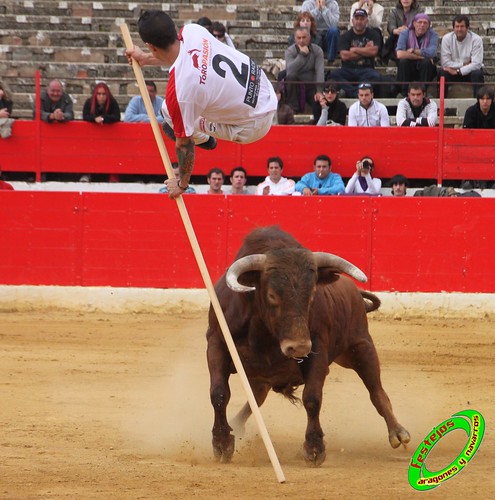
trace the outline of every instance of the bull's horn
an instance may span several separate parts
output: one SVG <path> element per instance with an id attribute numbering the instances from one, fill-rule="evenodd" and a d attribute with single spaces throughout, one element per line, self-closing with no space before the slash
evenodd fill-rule
<path id="1" fill-rule="evenodd" d="M 353 264 L 342 258 L 333 254 L 322 252 L 314 252 L 315 259 L 318 267 L 332 267 L 344 273 L 345 273 L 359 281 L 364 283 L 367 282 L 367 278 L 365 274 L 357 267 L 353 265 Z"/>
<path id="2" fill-rule="evenodd" d="M 245 293 L 246 292 L 254 291 L 256 287 L 250 287 L 242 285 L 238 281 L 239 276 L 244 273 L 250 271 L 261 271 L 264 267 L 266 259 L 266 254 L 253 254 L 241 258 L 235 261 L 229 268 L 226 275 L 226 280 L 227 284 L 233 291 Z"/>

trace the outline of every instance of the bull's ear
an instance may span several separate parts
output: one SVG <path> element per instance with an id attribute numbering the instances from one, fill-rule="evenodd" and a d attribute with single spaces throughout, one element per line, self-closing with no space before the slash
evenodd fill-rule
<path id="1" fill-rule="evenodd" d="M 337 280 L 339 276 L 339 271 L 333 268 L 327 267 L 320 267 L 318 270 L 318 281 L 317 279 L 318 284 L 329 284 Z"/>

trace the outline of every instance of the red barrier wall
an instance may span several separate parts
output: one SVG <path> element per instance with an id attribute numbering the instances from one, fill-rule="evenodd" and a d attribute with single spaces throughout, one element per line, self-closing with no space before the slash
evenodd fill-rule
<path id="1" fill-rule="evenodd" d="M 254 227 L 277 224 L 291 233 L 309 248 L 337 253 L 360 267 L 370 277 L 366 288 L 376 291 L 427 292 L 495 292 L 495 268 L 492 263 L 495 244 L 495 199 L 358 197 L 274 197 L 183 195 L 212 279 L 216 280 L 233 259 L 245 234 Z M 203 288 L 202 280 L 175 203 L 161 194 L 138 194 L 0 191 L 2 237 L 0 241 L 0 283 L 10 285 L 66 285 L 132 287 Z"/>
<path id="2" fill-rule="evenodd" d="M 495 179 L 495 144 L 493 140 L 493 131 L 433 128 L 380 128 L 293 126 L 274 126 L 264 139 L 250 145 L 241 145 L 220 141 L 216 151 L 196 150 L 197 158 L 193 174 L 205 175 L 211 167 L 220 167 L 227 173 L 236 165 L 243 165 L 251 176 L 266 176 L 266 158 L 277 155 L 284 160 L 286 176 L 298 178 L 311 170 L 315 155 L 326 153 L 332 158 L 334 170 L 347 178 L 354 173 L 356 160 L 365 155 L 371 155 L 375 160 L 377 177 L 388 178 L 400 172 L 411 178 L 436 179 L 440 182 L 444 179 Z M 38 181 L 44 172 L 139 174 L 164 174 L 164 169 L 154 139 L 150 125 L 121 123 L 105 126 L 76 121 L 64 124 L 17 120 L 14 124 L 12 137 L 6 140 L 0 139 L 0 152 L 3 171 L 36 171 Z M 172 161 L 176 159 L 174 143 L 166 138 L 165 142 Z"/>

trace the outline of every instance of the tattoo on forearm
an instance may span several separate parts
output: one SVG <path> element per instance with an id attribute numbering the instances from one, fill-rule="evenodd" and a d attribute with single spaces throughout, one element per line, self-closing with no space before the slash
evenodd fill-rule
<path id="1" fill-rule="evenodd" d="M 180 178 L 184 180 L 185 183 L 189 183 L 193 168 L 195 155 L 194 152 L 194 143 L 192 140 L 181 146 L 176 146 L 176 150 L 179 166 Z"/>

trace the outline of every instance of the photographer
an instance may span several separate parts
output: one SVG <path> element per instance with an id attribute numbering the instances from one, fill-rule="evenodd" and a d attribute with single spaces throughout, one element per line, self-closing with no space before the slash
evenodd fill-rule
<path id="1" fill-rule="evenodd" d="M 356 163 L 356 171 L 349 180 L 345 189 L 345 193 L 350 194 L 380 195 L 381 184 L 382 184 L 380 179 L 372 177 L 372 172 L 374 168 L 374 160 L 367 155 Z"/>
<path id="2" fill-rule="evenodd" d="M 328 81 L 325 86 L 322 94 L 319 94 L 319 103 L 321 107 L 321 114 L 316 124 L 318 126 L 341 126 L 346 124 L 347 106 L 339 99 L 338 94 L 337 86 L 336 82 Z"/>

